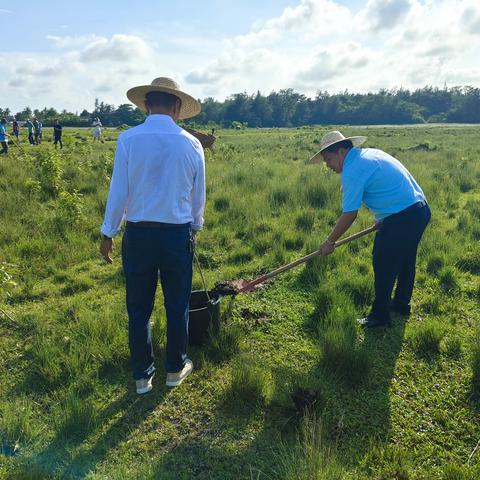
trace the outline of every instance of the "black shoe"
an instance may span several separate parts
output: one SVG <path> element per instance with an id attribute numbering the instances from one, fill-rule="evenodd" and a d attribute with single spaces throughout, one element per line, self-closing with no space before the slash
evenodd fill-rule
<path id="1" fill-rule="evenodd" d="M 365 317 L 357 320 L 360 325 L 365 328 L 390 327 L 391 325 L 391 321 L 379 320 L 373 317 L 369 316 Z"/>
<path id="2" fill-rule="evenodd" d="M 404 316 L 409 316 L 411 312 L 411 308 L 410 305 L 400 305 L 393 302 L 392 302 L 389 307 L 390 311 L 398 314 Z"/>

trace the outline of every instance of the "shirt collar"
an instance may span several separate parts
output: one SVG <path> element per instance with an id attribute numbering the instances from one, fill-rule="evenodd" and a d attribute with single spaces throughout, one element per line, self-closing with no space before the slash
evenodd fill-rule
<path id="1" fill-rule="evenodd" d="M 169 115 L 163 114 L 150 114 L 146 117 L 145 122 L 151 123 L 149 122 L 162 123 L 167 125 L 170 124 L 176 124 L 173 119 Z"/>
<path id="2" fill-rule="evenodd" d="M 358 147 L 354 147 L 352 148 L 351 148 L 345 157 L 344 160 L 343 164 L 345 165 L 347 162 L 348 161 L 352 160 L 358 153 L 359 152 L 359 148 Z"/>

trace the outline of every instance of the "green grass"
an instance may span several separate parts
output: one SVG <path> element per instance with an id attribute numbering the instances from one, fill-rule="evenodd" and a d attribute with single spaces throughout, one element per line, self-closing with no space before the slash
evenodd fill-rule
<path id="1" fill-rule="evenodd" d="M 94 144 L 79 130 L 65 129 L 65 149 L 55 151 L 50 143 L 30 148 L 22 138 L 23 152 L 13 145 L 8 156 L 0 161 L 0 478 L 176 479 L 237 479 L 454 480 L 479 478 L 480 454 L 474 450 L 480 436 L 480 340 L 479 281 L 480 149 L 477 145 L 479 126 L 339 128 L 345 135 L 368 135 L 368 144 L 395 154 L 411 171 L 428 196 L 433 215 L 418 252 L 417 278 L 410 318 L 393 315 L 393 328 L 363 332 L 354 321 L 366 313 L 373 297 L 372 234 L 340 248 L 327 258 L 318 258 L 276 278 L 256 293 L 222 300 L 223 328 L 203 346 L 189 349 L 196 370 L 180 388 L 169 391 L 164 385 L 163 363 L 166 329 L 162 293 L 158 290 L 152 328 L 157 370 L 153 393 L 138 399 L 130 373 L 124 286 L 120 255 L 121 236 L 115 240 L 114 265 L 106 266 L 98 255 L 99 234 L 113 161 L 114 143 Z M 207 203 L 205 229 L 198 236 L 197 252 L 209 287 L 221 280 L 250 279 L 319 248 L 340 213 L 340 178 L 320 165 L 304 165 L 328 127 L 310 127 L 298 129 L 220 130 L 214 152 L 206 151 Z M 307 409 L 294 408 L 293 394 L 299 389 L 318 393 L 322 399 Z M 372 218 L 363 209 L 350 232 L 371 226 Z M 194 288 L 202 288 L 199 273 L 195 271 Z M 119 132 L 111 129 L 105 134 L 115 139 Z M 423 144 L 433 146 L 426 150 L 411 148 Z"/>

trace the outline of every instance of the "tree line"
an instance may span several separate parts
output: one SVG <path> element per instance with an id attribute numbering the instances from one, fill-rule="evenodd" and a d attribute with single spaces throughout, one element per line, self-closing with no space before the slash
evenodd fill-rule
<path id="1" fill-rule="evenodd" d="M 321 124 L 401 124 L 424 123 L 480 123 L 480 89 L 472 86 L 445 88 L 427 86 L 413 91 L 403 88 L 363 94 L 346 92 L 331 94 L 325 91 L 318 91 L 313 99 L 291 89 L 282 89 L 263 96 L 259 91 L 255 94 L 235 93 L 222 102 L 210 97 L 202 101 L 202 113 L 187 123 L 198 125 L 218 126 L 239 128 L 246 127 L 290 127 Z M 84 109 L 80 114 L 64 111 L 59 112 L 52 108 L 32 111 L 29 107 L 15 114 L 18 121 L 36 116 L 48 127 L 57 118 L 66 126 L 90 126 L 93 118 L 98 117 L 105 126 L 136 125 L 144 121 L 145 113 L 129 104 L 122 104 L 117 107 L 107 104 L 96 99 L 94 109 L 90 112 Z M 11 111 L 0 109 L 0 116 L 5 117 L 13 116 Z"/>

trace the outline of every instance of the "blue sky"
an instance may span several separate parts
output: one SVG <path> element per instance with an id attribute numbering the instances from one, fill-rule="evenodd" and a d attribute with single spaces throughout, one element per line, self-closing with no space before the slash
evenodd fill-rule
<path id="1" fill-rule="evenodd" d="M 105 0 L 74 2 L 47 0 L 41 2 L 28 0 L 21 2 L 0 2 L 0 18 L 3 42 L 0 52 L 3 86 L 0 92 L 0 107 L 17 111 L 27 105 L 37 109 L 47 106 L 72 110 L 91 109 L 95 98 L 118 105 L 126 102 L 125 91 L 133 85 L 150 83 L 157 76 L 172 76 L 190 93 L 200 98 L 211 96 L 220 99 L 240 91 L 269 93 L 272 89 L 291 88 L 311 96 L 318 90 L 341 91 L 366 91 L 399 87 L 415 88 L 426 85 L 480 85 L 480 70 L 477 58 L 480 47 L 480 2 L 476 0 L 303 0 L 224 1 L 216 0 L 170 2 L 147 0 L 128 2 Z"/>

